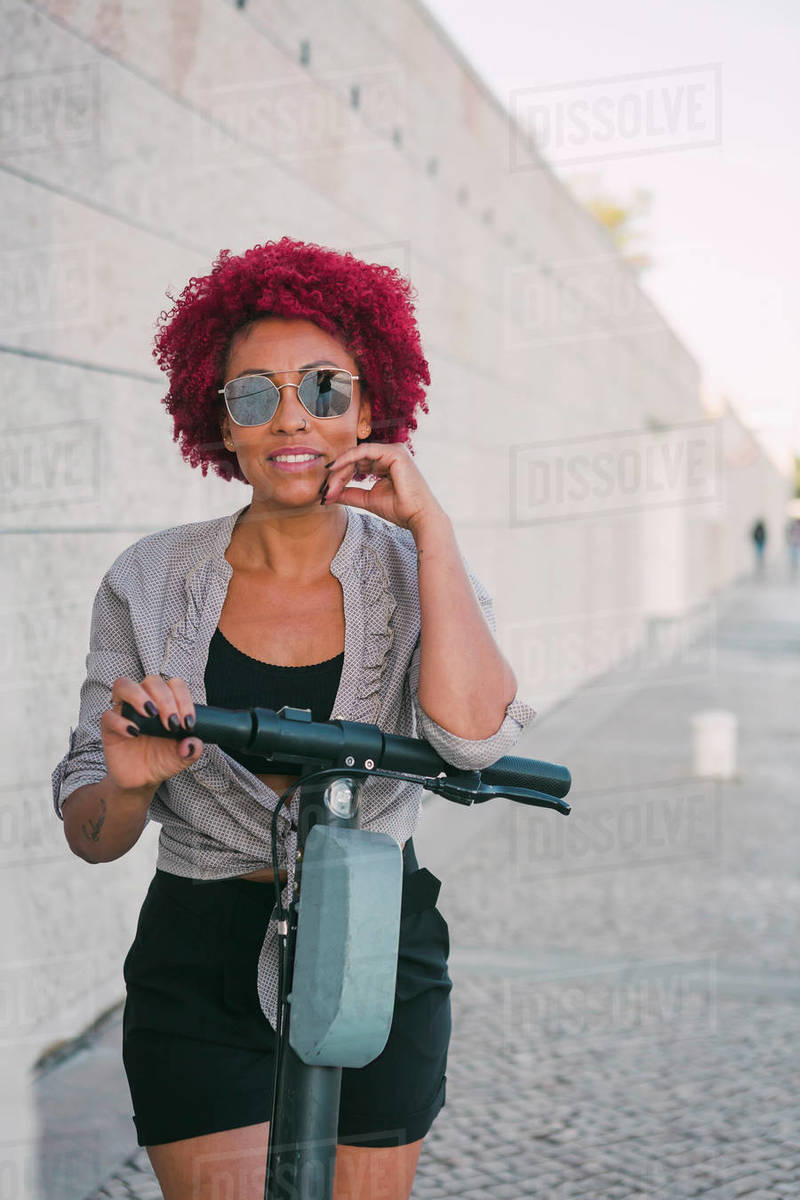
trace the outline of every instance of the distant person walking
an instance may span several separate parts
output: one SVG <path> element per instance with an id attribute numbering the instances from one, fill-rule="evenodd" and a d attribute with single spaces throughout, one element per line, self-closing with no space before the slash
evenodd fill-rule
<path id="1" fill-rule="evenodd" d="M 756 570 L 759 574 L 763 572 L 764 562 L 764 554 L 767 537 L 767 530 L 764 521 L 759 518 L 754 525 L 751 532 L 751 537 L 753 541 L 756 555 Z"/>

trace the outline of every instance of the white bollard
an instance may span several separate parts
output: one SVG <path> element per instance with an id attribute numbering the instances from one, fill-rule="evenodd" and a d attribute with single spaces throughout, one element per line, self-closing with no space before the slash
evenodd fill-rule
<path id="1" fill-rule="evenodd" d="M 692 719 L 694 775 L 700 777 L 722 779 L 734 779 L 737 775 L 737 718 L 734 713 L 723 710 L 708 710 L 695 714 Z"/>

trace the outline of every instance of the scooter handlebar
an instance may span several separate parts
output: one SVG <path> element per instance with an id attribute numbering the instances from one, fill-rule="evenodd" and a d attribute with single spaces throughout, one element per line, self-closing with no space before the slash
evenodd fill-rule
<path id="1" fill-rule="evenodd" d="M 431 777 L 443 773 L 448 776 L 461 774 L 460 770 L 443 760 L 427 741 L 385 733 L 376 725 L 343 721 L 314 722 L 309 710 L 284 708 L 277 712 L 266 708 L 232 709 L 197 704 L 195 708 L 194 734 L 205 743 L 216 743 L 253 754 L 273 755 L 276 759 L 315 763 L 321 766 L 344 765 L 348 755 L 357 766 L 369 760 L 375 767 Z M 514 756 L 506 756 L 480 771 L 480 782 L 488 785 L 526 789 L 560 799 L 570 790 L 571 778 L 566 766 Z M 146 735 L 179 739 L 186 736 L 186 731 L 165 729 L 160 717 L 144 717 L 126 701 L 120 711 Z"/>

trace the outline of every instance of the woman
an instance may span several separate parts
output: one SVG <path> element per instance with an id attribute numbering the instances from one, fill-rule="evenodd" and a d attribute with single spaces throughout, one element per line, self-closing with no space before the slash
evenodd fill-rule
<path id="1" fill-rule="evenodd" d="M 429 376 L 409 298 L 410 286 L 398 272 L 286 237 L 234 257 L 222 251 L 208 276 L 190 281 L 157 332 L 155 356 L 171 380 L 166 403 L 187 462 L 252 485 L 252 501 L 230 516 L 166 529 L 133 543 L 108 569 L 95 600 L 79 724 L 53 776 L 54 803 L 71 850 L 89 862 L 109 862 L 130 850 L 151 818 L 161 823 L 158 862 L 125 963 L 123 1052 L 140 1146 L 145 1144 L 166 1200 L 201 1200 L 214 1194 L 252 1200 L 263 1197 L 277 1014 L 277 960 L 270 824 L 282 791 L 298 778 L 297 765 L 226 752 L 191 735 L 195 704 L 310 708 L 314 720 L 345 719 L 428 740 L 448 763 L 479 770 L 508 753 L 535 712 L 518 695 L 514 672 L 495 644 L 492 600 L 461 557 L 448 516 L 415 464 L 407 445 Z M 362 791 L 362 827 L 387 832 L 403 846 L 404 878 L 395 1011 L 385 1051 L 362 1069 L 343 1069 L 335 1196 L 408 1198 L 422 1142 L 445 1098 L 445 1069 L 451 1028 L 448 925 L 436 907 L 439 881 L 416 862 L 411 838 L 421 812 L 420 786 L 375 777 Z M 293 880 L 299 798 L 296 791 L 281 817 L 278 861 L 287 905 Z M 119 711 L 124 700 L 185 736 L 173 740 L 142 735 Z M 378 479 L 370 490 L 348 485 L 369 475 Z"/>

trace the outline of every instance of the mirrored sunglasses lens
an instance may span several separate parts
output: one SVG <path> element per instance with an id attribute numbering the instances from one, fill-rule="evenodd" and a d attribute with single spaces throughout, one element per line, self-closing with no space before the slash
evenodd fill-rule
<path id="1" fill-rule="evenodd" d="M 263 378 L 248 377 L 231 381 L 226 385 L 225 394 L 231 416 L 239 425 L 256 425 L 264 423 L 272 418 L 277 408 L 278 391 L 270 381 Z"/>
<path id="2" fill-rule="evenodd" d="M 347 372 L 323 369 L 308 373 L 301 383 L 299 393 L 301 401 L 312 416 L 322 418 L 343 415 L 349 408 L 352 396 L 352 378 Z"/>

